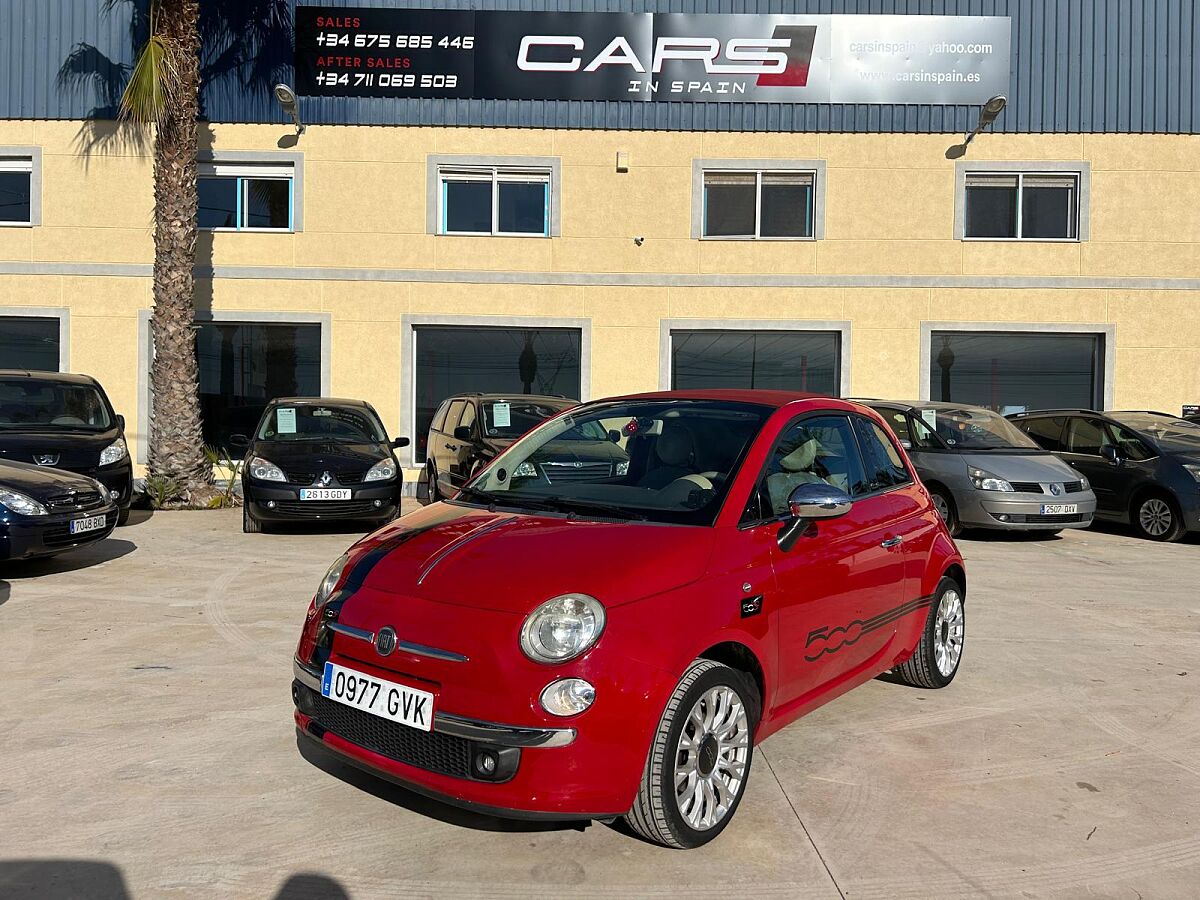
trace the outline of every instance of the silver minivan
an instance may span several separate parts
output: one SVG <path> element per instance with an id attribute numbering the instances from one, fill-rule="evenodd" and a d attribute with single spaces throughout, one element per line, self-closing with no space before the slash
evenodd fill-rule
<path id="1" fill-rule="evenodd" d="M 1065 528 L 1085 528 L 1091 523 L 1096 505 L 1095 495 L 1086 479 L 1053 454 L 1042 449 L 1004 417 L 986 408 L 945 402 L 913 402 L 861 400 L 884 417 L 902 443 L 952 535 L 966 528 L 1028 530 L 1055 533 Z"/>

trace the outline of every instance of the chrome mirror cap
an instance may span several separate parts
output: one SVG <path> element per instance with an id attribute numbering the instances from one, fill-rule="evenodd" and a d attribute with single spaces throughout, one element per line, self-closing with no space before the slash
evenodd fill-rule
<path id="1" fill-rule="evenodd" d="M 810 483 L 797 486 L 789 495 L 788 504 L 790 515 L 794 518 L 808 521 L 835 518 L 846 514 L 852 507 L 853 501 L 846 493 L 836 487 L 825 484 Z"/>

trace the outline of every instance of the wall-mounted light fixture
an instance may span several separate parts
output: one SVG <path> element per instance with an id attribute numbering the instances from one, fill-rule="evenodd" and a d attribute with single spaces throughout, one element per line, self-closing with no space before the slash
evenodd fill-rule
<path id="1" fill-rule="evenodd" d="M 274 96 L 286 115 L 293 121 L 297 136 L 304 133 L 305 127 L 301 121 L 298 108 L 298 99 L 296 93 L 289 85 L 280 83 L 274 87 Z"/>
<path id="2" fill-rule="evenodd" d="M 989 99 L 982 107 L 978 121 L 974 129 L 966 134 L 963 143 L 964 148 L 969 145 L 976 135 L 993 123 L 1006 106 L 1007 98 L 1003 95 L 996 95 Z"/>

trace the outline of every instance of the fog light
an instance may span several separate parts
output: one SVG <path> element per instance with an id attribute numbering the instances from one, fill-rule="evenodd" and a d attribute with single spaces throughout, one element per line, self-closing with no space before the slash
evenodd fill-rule
<path id="1" fill-rule="evenodd" d="M 118 500 L 120 495 L 119 491 L 115 490 L 110 490 L 110 499 L 114 500 L 114 501 Z"/>
<path id="2" fill-rule="evenodd" d="M 377 499 L 373 501 L 373 505 L 376 509 L 382 506 L 382 500 Z"/>
<path id="3" fill-rule="evenodd" d="M 486 777 L 494 774 L 497 767 L 497 757 L 491 750 L 480 751 L 476 754 L 474 763 L 477 774 Z"/>
<path id="4" fill-rule="evenodd" d="M 268 500 L 266 504 L 268 509 L 274 509 L 276 506 L 276 502 L 272 500 Z"/>
<path id="5" fill-rule="evenodd" d="M 568 678 L 552 682 L 540 694 L 540 704 L 550 714 L 563 717 L 577 715 L 590 707 L 595 700 L 595 688 L 585 680 L 576 678 Z"/>
<path id="6" fill-rule="evenodd" d="M 1003 522 L 1007 522 L 1009 520 L 1009 516 L 1006 514 L 999 514 L 998 519 Z"/>

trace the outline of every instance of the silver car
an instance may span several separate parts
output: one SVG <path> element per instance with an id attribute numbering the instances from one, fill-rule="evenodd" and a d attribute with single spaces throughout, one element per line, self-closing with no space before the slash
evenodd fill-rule
<path id="1" fill-rule="evenodd" d="M 1087 480 L 1055 455 L 1045 451 L 1004 417 L 986 408 L 930 401 L 912 402 L 863 400 L 886 420 L 901 441 L 952 535 L 966 528 L 1033 530 L 1054 533 L 1066 528 L 1085 528 L 1091 523 L 1097 502 Z"/>

